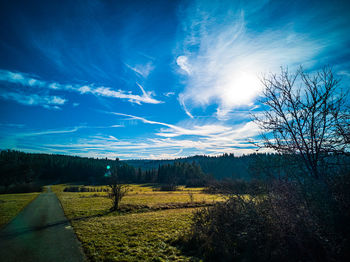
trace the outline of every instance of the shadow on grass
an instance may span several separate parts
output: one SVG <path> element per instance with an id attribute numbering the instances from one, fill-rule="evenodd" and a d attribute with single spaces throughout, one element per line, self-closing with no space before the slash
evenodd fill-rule
<path id="1" fill-rule="evenodd" d="M 44 225 L 18 228 L 7 230 L 5 225 L 4 230 L 0 231 L 0 240 L 14 238 L 21 235 L 28 234 L 55 227 L 62 226 L 71 226 L 71 222 L 76 221 L 88 220 L 88 219 L 106 216 L 111 215 L 124 215 L 134 213 L 141 213 L 158 211 L 170 209 L 194 208 L 211 206 L 214 203 L 202 202 L 187 202 L 183 203 L 170 203 L 158 205 L 152 207 L 145 205 L 122 205 L 119 210 L 114 211 L 110 210 L 107 210 L 102 213 L 87 216 L 83 216 L 70 219 L 66 219 L 58 221 L 52 223 L 48 223 Z"/>
<path id="2" fill-rule="evenodd" d="M 71 222 L 76 221 L 87 220 L 93 218 L 105 216 L 113 212 L 109 210 L 102 213 L 88 216 L 84 216 L 71 219 L 66 219 L 58 221 L 52 223 L 48 223 L 44 225 L 38 226 L 34 226 L 28 227 L 18 228 L 11 230 L 6 230 L 6 226 L 0 233 L 0 240 L 3 240 L 17 237 L 26 234 L 34 233 L 40 231 L 60 226 L 71 226 Z"/>
<path id="3" fill-rule="evenodd" d="M 157 183 L 144 183 L 146 184 L 141 184 L 140 187 L 146 187 L 155 188 L 159 188 L 161 185 Z M 138 185 L 140 184 L 135 184 Z"/>
<path id="4" fill-rule="evenodd" d="M 177 203 L 179 202 L 172 203 L 168 203 L 153 205 L 155 206 L 144 205 L 124 204 L 120 206 L 120 208 L 117 212 L 120 214 L 136 213 L 151 212 L 164 210 L 173 209 L 193 208 L 206 207 L 211 206 L 214 204 L 211 202 L 202 201 L 199 201 L 195 202 L 189 202 Z"/>

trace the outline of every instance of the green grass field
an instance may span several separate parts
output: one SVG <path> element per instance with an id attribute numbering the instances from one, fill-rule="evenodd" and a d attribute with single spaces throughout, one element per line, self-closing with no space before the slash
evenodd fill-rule
<path id="1" fill-rule="evenodd" d="M 0 195 L 0 227 L 4 226 L 6 224 L 19 213 L 22 209 L 39 195 L 39 193 L 25 193 L 21 194 L 4 194 Z"/>
<path id="2" fill-rule="evenodd" d="M 73 221 L 72 223 L 78 237 L 81 241 L 87 256 L 94 261 L 189 261 L 192 259 L 183 255 L 180 250 L 170 244 L 170 241 L 176 239 L 183 229 L 188 228 L 191 218 L 193 209 L 172 209 L 160 211 L 141 213 L 134 213 L 122 215 L 112 215 L 92 218 L 87 220 Z"/>
<path id="3" fill-rule="evenodd" d="M 210 204 L 216 201 L 223 199 L 219 196 L 202 193 L 202 188 L 182 188 L 178 191 L 169 192 L 159 191 L 153 191 L 153 188 L 142 185 L 130 185 L 128 194 L 122 199 L 120 206 L 122 210 L 127 208 L 129 210 L 131 209 L 136 212 L 141 210 L 142 212 L 146 209 L 154 210 L 171 208 L 173 206 L 180 208 L 187 205 L 191 200 L 189 192 L 193 195 L 192 203 L 194 207 L 204 204 Z M 56 185 L 51 188 L 58 196 L 64 208 L 65 214 L 71 219 L 92 216 L 106 213 L 111 206 L 111 200 L 107 196 L 107 192 L 62 192 L 66 185 Z"/>
<path id="4" fill-rule="evenodd" d="M 107 198 L 105 192 L 89 192 L 83 193 L 63 192 L 65 185 L 57 185 L 51 187 L 59 198 L 61 202 L 67 217 L 72 220 L 72 224 L 78 237 L 81 241 L 87 256 L 93 261 L 192 261 L 196 259 L 182 254 L 181 250 L 171 244 L 172 241 L 177 239 L 183 231 L 189 228 L 193 211 L 199 206 L 222 200 L 221 197 L 202 193 L 199 188 L 180 188 L 180 191 L 170 192 L 153 191 L 152 187 L 145 185 L 130 185 L 130 191 L 121 201 L 121 211 L 125 207 L 134 207 L 125 212 L 108 212 L 111 205 L 111 200 Z M 186 208 L 190 202 L 192 208 Z M 192 200 L 189 192 L 193 194 Z"/>

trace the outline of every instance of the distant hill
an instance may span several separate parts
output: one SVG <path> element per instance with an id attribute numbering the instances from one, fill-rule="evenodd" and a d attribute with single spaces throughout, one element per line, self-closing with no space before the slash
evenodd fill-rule
<path id="1" fill-rule="evenodd" d="M 251 167 L 258 161 L 262 158 L 270 157 L 274 155 L 259 154 L 255 154 L 245 155 L 237 157 L 232 154 L 224 154 L 220 156 L 212 156 L 198 155 L 184 158 L 180 158 L 171 160 L 125 160 L 121 161 L 136 168 L 140 168 L 143 170 L 147 170 L 156 169 L 160 166 L 176 162 L 187 163 L 195 162 L 200 165 L 201 168 L 204 173 L 213 175 L 215 179 L 231 178 L 248 180 L 252 178 L 251 171 Z"/>
<path id="2" fill-rule="evenodd" d="M 0 152 L 0 186 L 8 186 L 14 184 L 35 182 L 41 180 L 55 182 L 72 182 L 85 181 L 88 183 L 103 183 L 103 178 L 108 165 L 113 166 L 117 169 L 118 177 L 123 181 L 130 183 L 165 183 L 171 180 L 172 177 L 176 177 L 177 183 L 201 185 L 211 177 L 219 180 L 227 178 L 249 180 L 253 178 L 264 179 L 271 177 L 287 176 L 291 170 L 297 170 L 296 165 L 292 166 L 288 166 L 286 161 L 288 156 L 284 156 L 276 154 L 254 154 L 239 156 L 238 157 L 231 154 L 224 154 L 220 156 L 212 156 L 198 155 L 189 157 L 170 160 L 116 160 L 91 158 L 63 155 L 26 153 L 12 150 L 4 150 Z"/>

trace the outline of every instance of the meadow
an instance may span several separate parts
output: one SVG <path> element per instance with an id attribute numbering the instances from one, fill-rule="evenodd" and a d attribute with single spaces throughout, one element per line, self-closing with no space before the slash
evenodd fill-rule
<path id="1" fill-rule="evenodd" d="M 223 199 L 219 196 L 202 193 L 202 188 L 186 188 L 180 187 L 178 191 L 155 191 L 155 187 L 148 185 L 131 185 L 128 194 L 121 200 L 120 211 L 114 212 L 108 212 L 112 201 L 106 197 L 107 192 L 62 192 L 66 185 L 56 185 L 51 187 L 60 200 L 66 215 L 70 220 L 87 256 L 93 261 L 198 261 L 198 258 L 185 255 L 180 249 L 173 244 L 183 232 L 188 229 L 195 210 L 201 207 L 210 205 Z"/>
<path id="2" fill-rule="evenodd" d="M 39 194 L 40 193 L 24 193 L 20 194 L 0 194 L 0 227 L 4 226 L 6 224 L 13 218 L 27 205 L 36 198 Z"/>

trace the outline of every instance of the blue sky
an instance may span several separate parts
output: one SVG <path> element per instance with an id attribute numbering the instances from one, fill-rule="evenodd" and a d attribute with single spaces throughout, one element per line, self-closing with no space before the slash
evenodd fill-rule
<path id="1" fill-rule="evenodd" d="M 259 79 L 265 74 L 279 71 L 280 66 L 288 66 L 291 71 L 301 64 L 310 71 L 317 70 L 326 65 L 331 65 L 345 88 L 350 82 L 350 4 L 345 1 L 126 1 L 17 1 L 0 2 L 0 148 L 25 151 L 127 159 L 134 158 L 172 158 L 200 154 L 215 155 L 225 153 L 246 154 L 254 151 L 248 140 L 257 136 L 259 131 L 250 118 L 250 113 L 259 112 L 261 105 L 257 102 L 261 88 Z"/>

